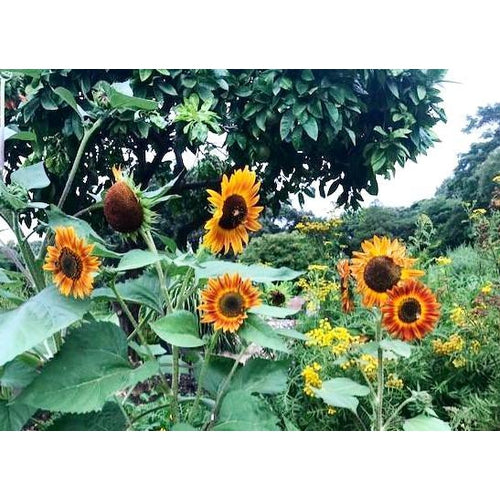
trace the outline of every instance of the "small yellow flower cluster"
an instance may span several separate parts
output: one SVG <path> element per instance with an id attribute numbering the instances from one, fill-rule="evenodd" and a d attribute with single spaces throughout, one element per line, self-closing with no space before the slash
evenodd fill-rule
<path id="1" fill-rule="evenodd" d="M 464 349 L 465 343 L 464 339 L 458 334 L 454 334 L 449 337 L 448 341 L 444 341 L 441 339 L 437 339 L 432 341 L 433 350 L 436 354 L 441 355 L 450 355 L 457 352 L 460 352 Z"/>
<path id="2" fill-rule="evenodd" d="M 448 257 L 440 256 L 435 259 L 436 263 L 440 266 L 447 266 L 451 264 L 452 263 L 452 259 Z"/>
<path id="3" fill-rule="evenodd" d="M 308 221 L 300 222 L 296 224 L 295 228 L 302 233 L 306 234 L 315 233 L 326 233 L 342 224 L 342 219 L 331 219 L 326 221 Z"/>
<path id="4" fill-rule="evenodd" d="M 337 412 L 336 408 L 330 405 L 329 405 L 327 410 L 327 414 L 331 416 L 335 415 Z"/>
<path id="5" fill-rule="evenodd" d="M 324 271 L 328 270 L 328 266 L 326 265 L 312 264 L 308 266 L 308 271 Z"/>
<path id="6" fill-rule="evenodd" d="M 359 336 L 352 336 L 346 328 L 342 327 L 332 327 L 327 319 L 321 319 L 318 327 L 306 333 L 306 346 L 330 347 L 333 355 L 339 356 L 348 351 L 352 344 L 359 343 Z"/>
<path id="7" fill-rule="evenodd" d="M 470 345 L 472 352 L 476 354 L 480 351 L 481 347 L 481 343 L 477 340 L 473 340 Z"/>
<path id="8" fill-rule="evenodd" d="M 474 209 L 469 216 L 469 219 L 473 221 L 476 220 L 480 219 L 482 216 L 486 214 L 487 210 L 482 208 L 477 208 L 479 209 Z"/>
<path id="9" fill-rule="evenodd" d="M 304 385 L 303 392 L 307 395 L 311 397 L 315 396 L 313 388 L 321 388 L 322 384 L 322 381 L 319 375 L 319 373 L 322 369 L 321 365 L 315 362 L 310 365 L 307 365 L 303 370 L 301 374 L 304 379 Z"/>
<path id="10" fill-rule="evenodd" d="M 373 356 L 369 354 L 363 354 L 358 362 L 360 368 L 367 377 L 371 380 L 375 378 L 378 366 L 378 359 Z"/>
<path id="11" fill-rule="evenodd" d="M 465 309 L 459 306 L 455 305 L 450 314 L 450 320 L 455 324 L 458 326 L 462 326 L 465 325 L 466 321 L 466 313 Z"/>
<path id="12" fill-rule="evenodd" d="M 493 177 L 492 181 L 495 183 L 500 184 L 500 175 L 495 175 L 497 176 Z"/>
<path id="13" fill-rule="evenodd" d="M 357 365 L 357 361 L 355 359 L 351 359 L 342 363 L 340 366 L 342 370 L 347 370 L 352 367 Z"/>
<path id="14" fill-rule="evenodd" d="M 332 292 L 339 290 L 339 284 L 329 281 L 322 277 L 321 278 L 311 281 L 304 278 L 300 278 L 297 283 L 300 288 L 308 295 L 313 302 L 315 301 L 324 302 Z"/>
<path id="15" fill-rule="evenodd" d="M 492 290 L 492 284 L 491 282 L 487 282 L 481 289 L 481 291 L 482 293 L 487 295 L 491 294 Z"/>
<path id="16" fill-rule="evenodd" d="M 456 368 L 460 368 L 466 365 L 466 361 L 464 357 L 461 356 L 456 358 L 452 361 L 453 366 Z"/>
<path id="17" fill-rule="evenodd" d="M 398 378 L 395 374 L 391 373 L 392 374 L 389 374 L 386 382 L 385 385 L 387 388 L 402 389 L 404 388 L 404 384 L 402 379 Z"/>

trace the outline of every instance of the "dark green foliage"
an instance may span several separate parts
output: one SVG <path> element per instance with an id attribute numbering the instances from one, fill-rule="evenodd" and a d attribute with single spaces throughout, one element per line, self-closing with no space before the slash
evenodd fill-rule
<path id="1" fill-rule="evenodd" d="M 241 261 L 245 263 L 263 263 L 271 265 L 273 267 L 288 267 L 297 270 L 303 270 L 307 269 L 308 265 L 319 261 L 322 255 L 321 249 L 317 246 L 311 245 L 311 240 L 305 236 L 295 232 L 291 233 L 266 234 L 252 239 L 242 255 Z"/>

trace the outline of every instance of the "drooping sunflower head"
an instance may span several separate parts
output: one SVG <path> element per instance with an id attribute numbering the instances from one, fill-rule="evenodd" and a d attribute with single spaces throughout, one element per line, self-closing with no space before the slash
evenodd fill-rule
<path id="1" fill-rule="evenodd" d="M 351 313 L 354 309 L 354 304 L 352 291 L 349 285 L 350 272 L 349 263 L 348 259 L 341 259 L 337 264 L 337 270 L 339 274 L 340 279 L 340 283 L 341 299 L 342 309 L 344 313 Z"/>
<path id="2" fill-rule="evenodd" d="M 66 296 L 72 295 L 76 298 L 82 298 L 90 294 L 93 288 L 93 273 L 98 270 L 100 263 L 97 257 L 91 255 L 94 245 L 86 243 L 84 239 L 77 236 L 73 227 L 56 227 L 55 246 L 48 246 L 44 265 L 43 269 L 53 273 L 53 281 L 58 287 L 61 293 Z"/>
<path id="3" fill-rule="evenodd" d="M 224 250 L 225 255 L 231 247 L 235 254 L 243 251 L 243 244 L 249 241 L 248 231 L 257 231 L 262 227 L 257 218 L 264 207 L 257 206 L 259 199 L 258 191 L 261 183 L 256 181 L 256 173 L 249 170 L 248 166 L 243 169 L 236 170 L 229 179 L 224 174 L 221 186 L 221 193 L 208 189 L 209 196 L 208 200 L 212 206 L 213 216 L 205 225 L 207 232 L 204 237 L 204 243 L 214 254 Z"/>
<path id="4" fill-rule="evenodd" d="M 406 257 L 406 248 L 397 241 L 384 237 L 375 236 L 370 240 L 366 240 L 361 244 L 363 252 L 353 252 L 351 267 L 351 272 L 357 282 L 357 289 L 363 297 L 363 305 L 368 307 L 382 305 L 387 298 L 388 291 L 401 282 L 410 278 L 415 278 L 423 275 L 424 271 L 412 269 L 417 260 Z"/>
<path id="5" fill-rule="evenodd" d="M 232 275 L 226 274 L 216 278 L 210 278 L 206 287 L 201 293 L 202 298 L 202 302 L 199 309 L 202 313 L 201 323 L 213 323 L 214 329 L 221 329 L 225 332 L 229 332 L 234 333 L 239 329 L 247 315 L 247 309 L 261 304 L 260 295 L 260 291 L 252 285 L 249 279 L 243 280 L 240 275 L 236 274 Z"/>
<path id="6" fill-rule="evenodd" d="M 401 285 L 394 288 L 388 292 L 388 299 L 381 309 L 383 317 L 383 325 L 391 335 L 406 341 L 410 341 L 423 338 L 428 333 L 433 330 L 440 316 L 440 306 L 431 290 L 421 283 L 415 280 L 408 280 Z"/>
<path id="7" fill-rule="evenodd" d="M 150 207 L 149 200 L 143 196 L 140 188 L 136 186 L 132 178 L 124 173 L 117 167 L 113 167 L 112 170 L 115 178 L 115 182 L 107 192 L 104 198 L 104 214 L 107 221 L 112 228 L 116 231 L 134 239 L 140 229 L 148 230 L 154 221 L 154 215 Z"/>

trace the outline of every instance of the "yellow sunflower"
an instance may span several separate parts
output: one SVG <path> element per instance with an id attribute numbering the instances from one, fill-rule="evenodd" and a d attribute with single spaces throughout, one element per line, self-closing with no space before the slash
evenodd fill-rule
<path id="1" fill-rule="evenodd" d="M 203 243 L 214 253 L 219 253 L 223 248 L 225 255 L 231 247 L 235 254 L 243 251 L 243 243 L 248 243 L 248 231 L 257 231 L 262 227 L 257 219 L 263 207 L 256 205 L 259 200 L 258 192 L 260 187 L 260 182 L 256 182 L 256 172 L 251 172 L 248 167 L 237 170 L 229 178 L 224 174 L 221 186 L 221 193 L 211 190 L 206 190 L 210 195 L 208 199 L 212 206 L 213 216 L 205 225 L 206 232 Z"/>
<path id="2" fill-rule="evenodd" d="M 357 282 L 357 290 L 363 297 L 363 305 L 367 307 L 382 305 L 387 298 L 387 292 L 404 280 L 425 275 L 422 270 L 411 269 L 416 262 L 416 259 L 406 257 L 406 248 L 397 241 L 384 237 L 374 236 L 372 240 L 366 240 L 361 244 L 363 252 L 353 252 L 354 256 L 351 261 L 351 272 Z"/>
<path id="3" fill-rule="evenodd" d="M 63 295 L 68 296 L 72 294 L 75 298 L 82 298 L 90 294 L 93 288 L 93 273 L 98 270 L 100 263 L 98 258 L 91 255 L 94 245 L 87 245 L 84 239 L 77 236 L 73 227 L 56 227 L 55 246 L 48 246 L 44 265 L 42 269 L 53 272 L 53 280 Z"/>
<path id="4" fill-rule="evenodd" d="M 354 309 L 354 303 L 353 299 L 352 292 L 349 286 L 349 276 L 350 278 L 349 261 L 346 259 L 341 259 L 337 264 L 337 270 L 339 274 L 340 278 L 341 301 L 342 305 L 342 309 L 344 313 L 351 313 Z"/>
<path id="5" fill-rule="evenodd" d="M 223 276 L 209 279 L 207 286 L 201 293 L 202 299 L 202 304 L 198 307 L 202 312 L 201 323 L 213 323 L 216 330 L 221 329 L 225 332 L 229 332 L 233 333 L 237 331 L 247 316 L 246 312 L 249 308 L 257 306 L 261 304 L 260 295 L 260 291 L 252 285 L 249 279 L 243 280 L 240 275 L 236 274 L 232 275 L 226 274 Z"/>
<path id="6" fill-rule="evenodd" d="M 391 335 L 405 341 L 409 341 L 422 338 L 433 329 L 440 316 L 440 306 L 430 289 L 421 283 L 415 280 L 408 280 L 401 285 L 394 288 L 388 292 L 388 299 L 381 309 L 383 317 L 383 325 Z"/>

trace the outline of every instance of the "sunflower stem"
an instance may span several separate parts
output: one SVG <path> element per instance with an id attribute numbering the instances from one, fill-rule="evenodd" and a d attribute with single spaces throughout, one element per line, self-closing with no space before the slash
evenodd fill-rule
<path id="1" fill-rule="evenodd" d="M 193 405 L 189 413 L 188 419 L 188 423 L 192 424 L 194 418 L 198 409 L 202 393 L 203 387 L 203 383 L 206 373 L 210 358 L 217 343 L 220 331 L 215 331 L 205 351 L 205 355 L 198 380 L 197 388 Z"/>
<path id="2" fill-rule="evenodd" d="M 411 402 L 415 400 L 416 399 L 412 396 L 411 396 L 401 403 L 395 410 L 392 414 L 386 421 L 383 425 L 383 426 L 382 430 L 386 430 L 388 427 L 397 416 L 402 409 Z"/>
<path id="3" fill-rule="evenodd" d="M 377 413 L 376 428 L 380 431 L 384 430 L 383 421 L 383 400 L 384 384 L 383 361 L 383 349 L 380 344 L 382 337 L 382 315 L 377 323 L 376 337 L 378 345 L 377 354 L 378 354 L 377 373 Z"/>
<path id="4" fill-rule="evenodd" d="M 179 395 L 179 347 L 172 345 L 173 366 L 172 375 L 172 414 L 173 422 L 176 423 L 179 421 L 179 403 L 178 399 Z M 160 282 L 160 286 L 166 303 L 167 314 L 172 313 L 174 309 L 171 300 L 169 292 L 166 286 L 165 277 L 161 263 L 157 261 L 155 265 Z M 150 231 L 141 229 L 140 233 L 151 252 L 157 255 L 159 255 Z"/>

